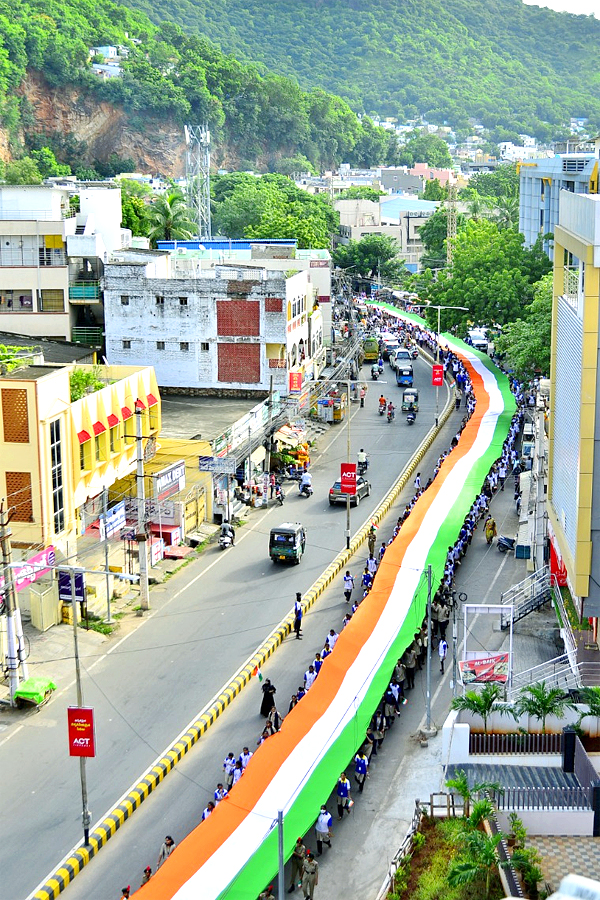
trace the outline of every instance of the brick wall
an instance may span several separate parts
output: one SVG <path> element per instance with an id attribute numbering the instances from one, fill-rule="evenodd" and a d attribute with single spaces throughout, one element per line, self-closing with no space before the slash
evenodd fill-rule
<path id="1" fill-rule="evenodd" d="M 218 343 L 218 382 L 248 384 L 260 382 L 260 354 L 261 348 L 260 344 L 234 343 L 236 344 Z"/>
<path id="2" fill-rule="evenodd" d="M 217 334 L 225 336 L 258 336 L 260 328 L 260 305 L 259 301 L 239 300 L 218 300 L 216 304 L 217 310 Z"/>
<path id="3" fill-rule="evenodd" d="M 281 313 L 283 309 L 283 300 L 280 298 L 271 298 L 267 297 L 265 300 L 265 313 Z"/>

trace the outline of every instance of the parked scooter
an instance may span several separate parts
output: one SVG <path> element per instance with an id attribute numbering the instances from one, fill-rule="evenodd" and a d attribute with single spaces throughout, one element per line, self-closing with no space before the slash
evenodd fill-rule
<path id="1" fill-rule="evenodd" d="M 498 550 L 503 553 L 508 552 L 514 550 L 515 546 L 516 539 L 510 538 L 501 534 L 498 538 L 497 543 Z"/>

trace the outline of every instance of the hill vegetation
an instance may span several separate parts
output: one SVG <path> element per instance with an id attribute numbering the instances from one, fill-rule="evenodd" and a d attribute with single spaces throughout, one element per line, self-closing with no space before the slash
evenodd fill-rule
<path id="1" fill-rule="evenodd" d="M 73 169 L 90 162 L 85 147 L 71 136 L 58 133 L 40 136 L 36 132 L 36 108 L 27 98 L 22 86 L 30 73 L 40 73 L 50 88 L 75 85 L 82 96 L 114 104 L 127 110 L 128 124 L 151 133 L 151 119 L 171 122 L 178 129 L 186 122 L 209 122 L 214 144 L 234 146 L 240 168 L 259 168 L 282 171 L 313 166 L 326 169 L 344 160 L 361 165 L 395 160 L 395 139 L 366 119 L 361 122 L 346 102 L 318 88 L 309 91 L 301 90 L 293 79 L 260 71 L 253 65 L 240 63 L 197 34 L 185 35 L 178 26 L 164 23 L 158 28 L 141 12 L 104 0 L 0 0 L 0 120 L 13 156 L 22 155 L 24 139 L 28 151 L 50 146 L 60 163 L 69 163 Z M 120 45 L 122 75 L 103 82 L 91 69 L 90 47 Z"/>
<path id="2" fill-rule="evenodd" d="M 577 16 L 526 5 L 520 0 L 483 0 L 475 4 L 466 0 L 312 0 L 227 0 L 166 0 L 157 6 L 146 0 L 126 0 L 129 5 L 143 10 L 156 22 L 175 20 L 189 33 L 206 35 L 241 59 L 258 61 L 271 71 L 296 78 L 304 89 L 323 88 L 346 98 L 355 111 L 404 119 L 422 116 L 439 125 L 447 122 L 463 134 L 469 133 L 469 116 L 478 119 L 488 128 L 494 141 L 510 139 L 520 131 L 548 140 L 559 136 L 571 116 L 589 116 L 597 133 L 600 123 L 599 76 L 596 57 L 600 36 L 600 21 L 592 17 Z"/>

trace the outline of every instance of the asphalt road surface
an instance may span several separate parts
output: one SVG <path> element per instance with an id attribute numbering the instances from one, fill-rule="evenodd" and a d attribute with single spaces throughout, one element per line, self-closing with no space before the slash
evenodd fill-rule
<path id="1" fill-rule="evenodd" d="M 246 660 L 292 606 L 296 590 L 306 591 L 344 545 L 345 507 L 329 507 L 328 491 L 346 457 L 346 424 L 322 437 L 312 468 L 315 492 L 311 500 L 300 497 L 295 486 L 288 482 L 286 505 L 250 513 L 248 525 L 240 529 L 235 547 L 225 553 L 211 547 L 198 562 L 151 592 L 152 613 L 138 628 L 104 646 L 97 657 L 83 659 L 84 704 L 95 707 L 98 756 L 87 765 L 89 800 L 93 822 L 99 821 Z M 81 838 L 81 802 L 78 763 L 67 756 L 65 707 L 76 704 L 74 685 L 63 685 L 51 702 L 38 713 L 27 715 L 0 745 L 3 780 L 0 844 L 3 848 L 1 900 L 23 900 Z M 352 459 L 361 446 L 369 452 L 372 492 L 352 514 L 352 533 L 368 518 L 433 423 L 435 400 L 428 367 L 421 359 L 415 363 L 415 384 L 421 389 L 421 408 L 415 425 L 409 428 L 400 414 L 391 425 L 377 414 L 377 400 L 381 390 L 399 405 L 401 391 L 392 380 L 393 373 L 386 367 L 387 384 L 371 383 L 364 410 L 353 405 L 351 423 Z M 158 832 L 181 831 L 178 822 L 196 822 L 219 775 L 214 766 L 194 775 L 185 774 L 195 763 L 186 761 L 166 781 L 186 782 L 184 799 L 177 799 L 177 818 L 157 812 L 164 786 L 134 814 L 138 853 L 125 851 L 128 871 L 134 859 L 154 866 L 141 821 L 158 823 Z M 269 529 L 285 520 L 300 521 L 307 527 L 307 550 L 300 567 L 271 564 L 267 554 Z M 201 741 L 203 752 L 212 747 L 213 759 L 221 758 L 223 745 L 231 741 L 237 753 L 245 740 L 257 740 L 259 720 L 245 728 L 241 742 L 223 731 L 226 716 Z M 124 872 L 114 865 L 117 888 L 101 879 L 96 895 L 88 885 L 86 896 L 117 897 Z M 251 710 L 252 685 L 233 706 Z M 323 615 L 321 644 L 331 623 L 327 614 L 319 609 L 313 618 Z M 90 867 L 92 884 L 100 862 L 108 847 Z M 25 861 L 18 847 L 35 847 Z M 69 889 L 76 893 L 83 873 Z M 133 873 L 125 882 L 137 886 Z"/>

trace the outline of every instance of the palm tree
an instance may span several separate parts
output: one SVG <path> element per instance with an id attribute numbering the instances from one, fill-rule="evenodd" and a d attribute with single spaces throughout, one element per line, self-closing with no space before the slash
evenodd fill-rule
<path id="1" fill-rule="evenodd" d="M 184 240 L 192 238 L 198 231 L 197 225 L 193 222 L 190 216 L 190 211 L 180 190 L 175 188 L 156 198 L 148 209 L 149 230 L 148 235 L 154 244 L 159 240 L 172 240 L 177 239 Z"/>
<path id="2" fill-rule="evenodd" d="M 497 847 L 505 835 L 499 833 L 489 836 L 479 831 L 464 831 L 459 836 L 459 840 L 464 846 L 466 852 L 464 856 L 452 865 L 448 874 L 448 883 L 452 888 L 471 883 L 485 876 L 485 898 L 489 896 L 491 876 L 496 868 L 509 866 L 509 861 L 500 861 L 497 855 Z"/>
<path id="3" fill-rule="evenodd" d="M 498 197 L 494 197 L 484 198 L 483 203 L 487 207 L 490 218 L 501 228 L 517 228 L 519 219 L 519 200 L 518 193 L 516 190 Z"/>
<path id="4" fill-rule="evenodd" d="M 581 702 L 587 706 L 587 710 L 581 712 L 577 724 L 579 728 L 584 717 L 591 717 L 600 718 L 600 686 L 589 686 L 578 689 L 581 698 Z"/>
<path id="5" fill-rule="evenodd" d="M 488 782 L 486 781 L 474 783 L 472 787 L 469 784 L 468 777 L 464 769 L 458 770 L 453 778 L 446 781 L 446 787 L 455 792 L 463 799 L 463 813 L 465 818 L 468 818 L 470 813 L 470 804 L 473 797 L 485 792 L 495 793 L 503 790 L 498 782 Z"/>
<path id="6" fill-rule="evenodd" d="M 480 692 L 468 691 L 461 697 L 457 697 L 452 700 L 451 709 L 469 712 L 482 718 L 484 726 L 484 734 L 488 732 L 488 719 L 495 711 L 503 715 L 512 714 L 512 710 L 500 701 L 503 699 L 502 689 L 499 684 L 486 683 Z"/>
<path id="7" fill-rule="evenodd" d="M 545 680 L 521 689 L 520 694 L 515 704 L 514 711 L 515 716 L 527 715 L 539 720 L 542 724 L 542 734 L 546 734 L 546 723 L 548 716 L 552 715 L 561 718 L 566 709 L 575 709 L 575 704 L 565 695 L 563 690 L 557 687 L 553 688 L 547 687 Z"/>

